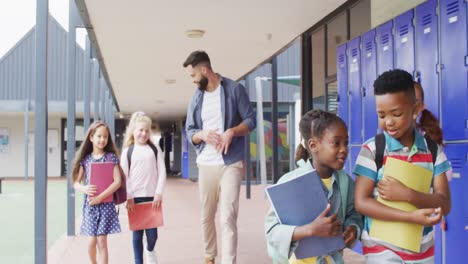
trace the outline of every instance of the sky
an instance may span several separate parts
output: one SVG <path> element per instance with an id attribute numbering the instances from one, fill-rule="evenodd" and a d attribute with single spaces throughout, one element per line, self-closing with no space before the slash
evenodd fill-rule
<path id="1" fill-rule="evenodd" d="M 36 0 L 0 0 L 0 58 L 12 48 L 36 23 Z M 49 10 L 52 16 L 68 31 L 68 14 L 69 0 L 49 0 Z M 77 31 L 77 41 L 83 48 L 86 34 L 85 30 L 79 29 Z"/>

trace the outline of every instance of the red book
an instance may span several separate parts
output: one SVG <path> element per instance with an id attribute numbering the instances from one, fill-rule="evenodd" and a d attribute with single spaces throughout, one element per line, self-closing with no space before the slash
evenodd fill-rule
<path id="1" fill-rule="evenodd" d="M 90 184 L 96 186 L 97 188 L 96 194 L 93 197 L 98 195 L 105 191 L 113 182 L 113 173 L 115 164 L 111 162 L 92 162 L 90 165 Z M 102 200 L 102 203 L 111 202 L 113 201 L 113 195 L 111 194 Z"/>
<path id="2" fill-rule="evenodd" d="M 152 207 L 152 202 L 144 202 L 142 203 L 135 204 L 134 211 L 128 211 L 128 215 L 129 227 L 131 231 L 141 230 L 146 229 L 154 228 L 163 226 L 163 222 L 162 203 L 158 208 L 154 209 Z"/>

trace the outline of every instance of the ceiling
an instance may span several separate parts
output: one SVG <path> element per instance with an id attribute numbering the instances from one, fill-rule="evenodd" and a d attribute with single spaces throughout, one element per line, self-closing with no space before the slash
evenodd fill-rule
<path id="1" fill-rule="evenodd" d="M 90 36 L 97 45 L 98 55 L 104 63 L 105 69 L 121 112 L 128 114 L 138 110 L 143 110 L 157 120 L 177 120 L 185 116 L 188 103 L 196 88 L 182 66 L 185 59 L 193 50 L 205 50 L 209 54 L 214 70 L 229 78 L 237 79 L 253 69 L 276 53 L 321 19 L 345 2 L 344 0 L 243 0 L 229 1 L 223 0 L 173 1 L 149 0 L 130 1 L 124 0 L 75 0 Z M 195 39 L 187 37 L 186 31 L 191 29 L 200 29 L 206 32 L 202 38 Z M 176 80 L 171 84 L 166 80 Z"/>

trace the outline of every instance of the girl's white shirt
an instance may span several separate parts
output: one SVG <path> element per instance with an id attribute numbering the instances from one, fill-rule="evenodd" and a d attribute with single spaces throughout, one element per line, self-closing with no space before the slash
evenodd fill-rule
<path id="1" fill-rule="evenodd" d="M 133 150 L 131 158 L 131 167 L 129 172 L 127 156 L 128 148 L 125 148 L 122 152 L 120 164 L 126 177 L 127 199 L 131 199 L 137 197 L 153 197 L 156 195 L 162 195 L 166 180 L 166 170 L 162 151 L 156 143 L 155 145 L 158 151 L 157 163 L 153 151 L 149 145 L 141 145 L 135 144 Z"/>

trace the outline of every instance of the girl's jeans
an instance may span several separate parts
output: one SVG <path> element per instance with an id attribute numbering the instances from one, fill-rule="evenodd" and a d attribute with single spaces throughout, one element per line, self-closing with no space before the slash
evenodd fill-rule
<path id="1" fill-rule="evenodd" d="M 149 251 L 153 251 L 157 240 L 158 236 L 157 228 L 153 228 L 149 229 L 133 231 L 133 240 L 132 238 L 134 255 L 135 260 L 135 264 L 143 264 L 143 233 L 146 233 L 147 243 L 147 250 Z M 137 203 L 152 201 L 153 201 L 153 197 L 142 197 L 140 198 L 134 198 L 134 202 Z"/>

